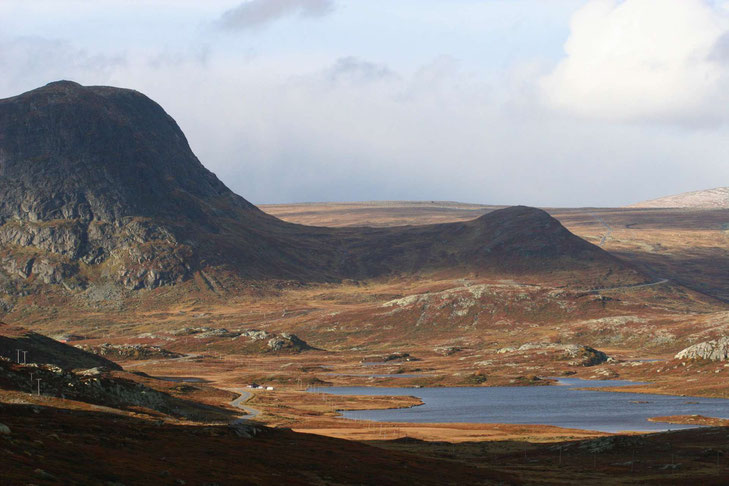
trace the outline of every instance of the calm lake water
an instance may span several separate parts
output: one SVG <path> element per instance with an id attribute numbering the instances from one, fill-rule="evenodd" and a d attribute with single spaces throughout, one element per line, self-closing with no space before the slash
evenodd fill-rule
<path id="1" fill-rule="evenodd" d="M 400 388 L 362 387 L 326 387 L 310 388 L 309 392 L 343 395 L 407 395 L 419 397 L 425 404 L 407 409 L 342 412 L 345 418 L 387 422 L 439 423 L 492 423 L 539 424 L 608 432 L 631 431 L 657 431 L 689 428 L 693 426 L 648 422 L 648 417 L 698 414 L 712 417 L 729 418 L 729 400 L 718 399 L 580 390 L 579 387 L 609 387 L 633 385 L 637 383 L 617 380 L 604 381 L 573 379 L 559 379 L 560 386 L 505 387 Z"/>

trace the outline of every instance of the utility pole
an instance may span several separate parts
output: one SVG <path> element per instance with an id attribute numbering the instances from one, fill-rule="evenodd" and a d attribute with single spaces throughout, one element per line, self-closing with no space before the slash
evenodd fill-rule
<path id="1" fill-rule="evenodd" d="M 40 396 L 40 385 L 41 379 L 39 378 L 37 378 L 38 386 L 37 391 L 37 395 Z"/>
<path id="2" fill-rule="evenodd" d="M 28 351 L 22 351 L 23 353 L 23 364 L 26 364 L 27 363 L 26 358 Z"/>

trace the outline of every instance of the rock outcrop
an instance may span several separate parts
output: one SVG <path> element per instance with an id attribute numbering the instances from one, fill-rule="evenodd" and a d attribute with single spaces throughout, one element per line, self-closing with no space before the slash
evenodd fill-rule
<path id="1" fill-rule="evenodd" d="M 699 343 L 691 346 L 681 351 L 675 355 L 675 359 L 688 360 L 702 360 L 723 361 L 729 359 L 729 337 L 723 337 L 718 339 Z"/>
<path id="2" fill-rule="evenodd" d="M 268 340 L 267 345 L 272 351 L 278 351 L 287 350 L 297 352 L 305 350 L 312 349 L 307 343 L 299 338 L 294 334 L 286 333 L 283 333 Z"/>
<path id="3" fill-rule="evenodd" d="M 175 336 L 191 336 L 196 339 L 207 339 L 213 342 L 222 338 L 229 340 L 235 343 L 234 351 L 251 353 L 272 352 L 290 352 L 297 353 L 303 351 L 316 349 L 294 334 L 285 332 L 275 333 L 257 329 L 245 329 L 229 330 L 225 328 L 197 327 L 176 329 L 170 333 Z"/>
<path id="4" fill-rule="evenodd" d="M 87 352 L 113 360 L 135 360 L 158 359 L 169 359 L 181 357 L 182 355 L 165 349 L 158 346 L 139 344 L 128 345 L 126 344 L 117 344 L 103 343 L 99 345 L 76 345 L 75 347 Z"/>
<path id="5" fill-rule="evenodd" d="M 558 359 L 569 360 L 569 366 L 594 366 L 612 360 L 609 356 L 603 352 L 595 349 L 589 346 L 574 344 L 544 343 L 527 343 L 517 347 L 508 347 L 497 350 L 497 354 L 501 354 L 519 352 L 519 353 L 534 352 L 554 352 L 558 353 Z"/>
<path id="6" fill-rule="evenodd" d="M 266 331 L 253 329 L 245 329 L 237 332 L 239 337 L 247 338 L 254 342 L 259 341 L 266 342 L 266 351 L 271 351 L 275 352 L 282 351 L 294 352 L 297 353 L 303 351 L 314 349 L 314 348 L 294 334 L 283 332 L 279 334 L 270 333 Z"/>

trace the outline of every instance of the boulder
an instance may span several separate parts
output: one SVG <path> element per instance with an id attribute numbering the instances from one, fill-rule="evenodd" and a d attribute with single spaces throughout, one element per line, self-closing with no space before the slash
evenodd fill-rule
<path id="1" fill-rule="evenodd" d="M 82 370 L 76 372 L 77 375 L 85 377 L 96 377 L 101 376 L 104 372 L 108 371 L 101 367 L 95 367 L 90 369 Z"/>
<path id="2" fill-rule="evenodd" d="M 270 337 L 270 333 L 262 330 L 252 329 L 246 329 L 242 330 L 240 335 L 247 337 L 255 341 L 260 340 L 268 339 Z"/>

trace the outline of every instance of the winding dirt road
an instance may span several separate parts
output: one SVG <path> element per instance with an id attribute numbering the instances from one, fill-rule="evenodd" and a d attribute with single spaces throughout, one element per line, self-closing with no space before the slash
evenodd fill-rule
<path id="1" fill-rule="evenodd" d="M 246 401 L 252 397 L 252 394 L 243 388 L 233 388 L 228 390 L 239 394 L 241 395 L 230 403 L 230 405 L 246 412 L 246 415 L 239 417 L 231 422 L 232 425 L 245 422 L 253 419 L 260 414 L 260 411 L 243 405 Z"/>

